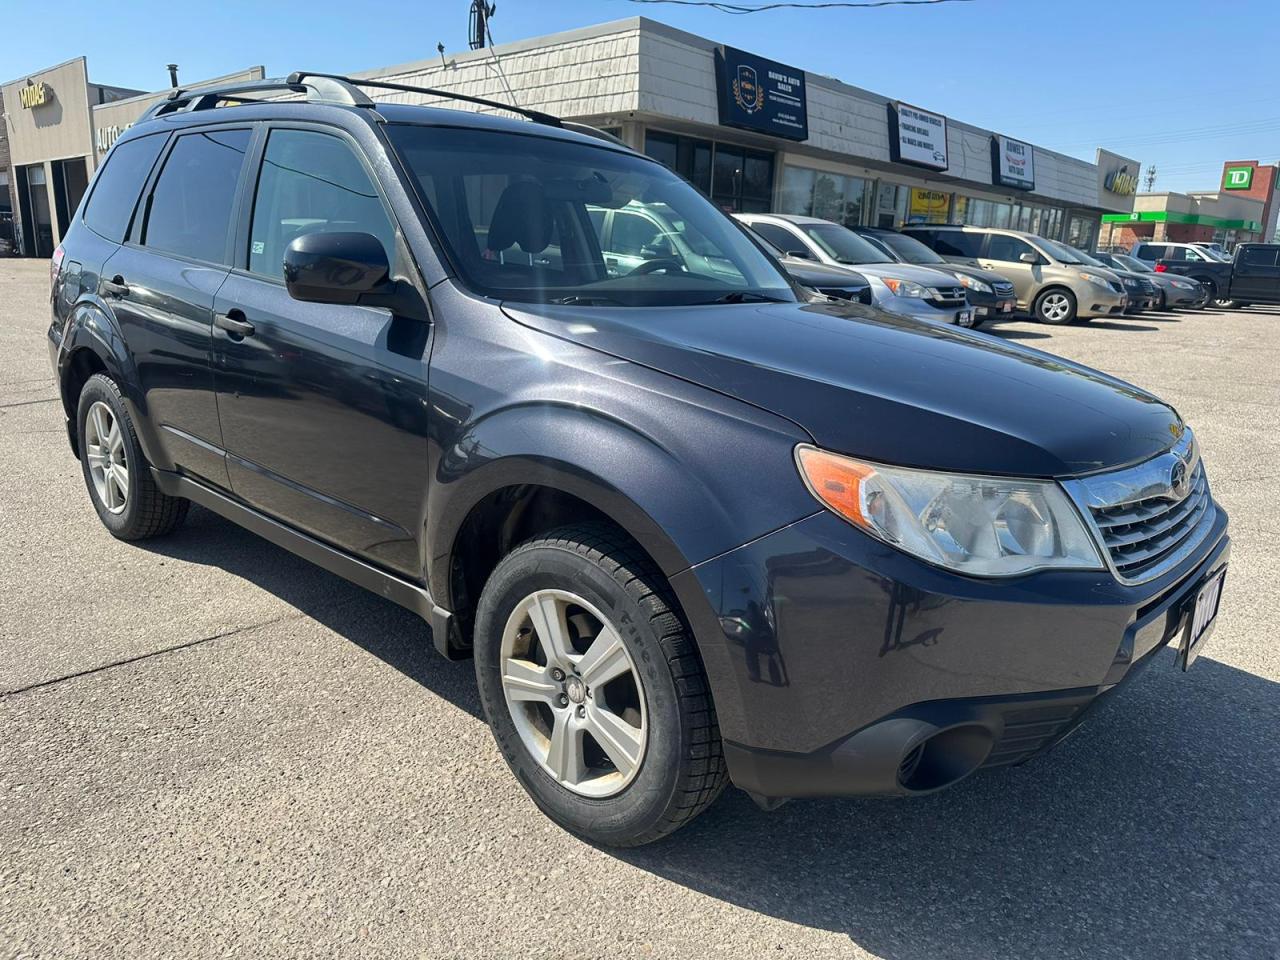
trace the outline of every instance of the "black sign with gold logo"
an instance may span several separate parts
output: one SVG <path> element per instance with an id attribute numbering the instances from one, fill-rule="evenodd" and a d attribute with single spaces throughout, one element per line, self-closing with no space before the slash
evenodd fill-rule
<path id="1" fill-rule="evenodd" d="M 720 123 L 799 141 L 808 139 L 805 72 L 725 45 L 715 51 Z"/>

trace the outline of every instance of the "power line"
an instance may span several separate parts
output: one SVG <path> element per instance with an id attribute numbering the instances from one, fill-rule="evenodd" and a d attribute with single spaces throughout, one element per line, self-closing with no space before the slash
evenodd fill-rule
<path id="1" fill-rule="evenodd" d="M 744 4 L 724 2 L 720 0 L 629 0 L 629 2 L 651 4 L 666 4 L 682 6 L 711 8 L 729 14 L 740 15 L 782 9 L 799 9 L 806 10 L 829 9 L 860 9 L 899 6 L 916 6 L 935 5 L 945 3 L 968 3 L 976 0 L 863 0 L 863 2 L 842 2 L 842 0 L 826 0 L 812 3 L 796 2 L 771 2 L 755 4 Z"/>

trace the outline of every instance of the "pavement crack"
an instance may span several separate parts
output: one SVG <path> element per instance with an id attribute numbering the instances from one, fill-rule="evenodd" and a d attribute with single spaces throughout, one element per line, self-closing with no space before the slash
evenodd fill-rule
<path id="1" fill-rule="evenodd" d="M 110 662 L 94 667 L 9 690 L 0 691 L 0 699 L 6 698 L 52 686 L 71 680 L 90 676 L 123 666 L 129 665 L 170 653 L 184 650 L 230 637 L 252 630 L 304 616 L 300 613 L 289 616 L 285 616 L 224 631 L 204 637 L 176 644 L 156 650 Z"/>
<path id="2" fill-rule="evenodd" d="M 55 397 L 48 397 L 39 399 L 13 402 L 0 404 L 0 409 L 54 402 L 61 398 Z"/>

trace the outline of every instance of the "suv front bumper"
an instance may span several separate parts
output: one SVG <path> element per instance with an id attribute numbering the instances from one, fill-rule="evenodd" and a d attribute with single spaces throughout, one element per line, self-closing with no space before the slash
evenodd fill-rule
<path id="1" fill-rule="evenodd" d="M 1196 557 L 1157 580 L 1135 586 L 1122 585 L 1106 571 L 1053 571 L 1007 580 L 975 580 L 932 567 L 875 540 L 825 511 L 677 575 L 672 581 L 685 603 L 711 683 L 731 779 L 758 798 L 919 794 L 952 784 L 975 769 L 1025 761 L 1067 736 L 1098 698 L 1108 693 L 1181 633 L 1200 583 L 1226 563 L 1231 548 L 1221 507 Z"/>

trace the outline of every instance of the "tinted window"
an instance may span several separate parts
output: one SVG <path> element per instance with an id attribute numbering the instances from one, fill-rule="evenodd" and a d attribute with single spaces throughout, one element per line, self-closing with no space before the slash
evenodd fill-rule
<path id="1" fill-rule="evenodd" d="M 250 138 L 249 130 L 215 130 L 179 136 L 153 189 L 142 242 L 149 247 L 197 260 L 219 263 L 224 261 L 227 237 L 238 179 Z"/>
<path id="2" fill-rule="evenodd" d="M 255 198 L 250 231 L 249 271 L 265 276 L 281 277 L 285 248 L 298 236 L 320 232 L 356 232 L 372 234 L 383 244 L 389 263 L 394 263 L 394 229 L 365 168 L 352 148 L 338 137 L 304 130 L 273 130 L 269 136 Z"/>
<path id="3" fill-rule="evenodd" d="M 784 252 L 806 249 L 806 245 L 786 228 L 775 224 L 767 223 L 751 223 L 751 229 Z"/>
<path id="4" fill-rule="evenodd" d="M 1153 261 L 1165 258 L 1168 254 L 1165 245 L 1151 244 L 1143 244 L 1139 246 L 1135 255 L 1139 258 L 1143 260 Z"/>
<path id="5" fill-rule="evenodd" d="M 1245 247 L 1240 256 L 1240 261 L 1243 265 L 1272 267 L 1277 264 L 1277 249 L 1273 247 L 1254 246 L 1256 247 Z"/>
<path id="6" fill-rule="evenodd" d="M 911 236 L 893 233 L 873 235 L 873 239 L 886 247 L 906 262 L 918 264 L 933 264 L 944 263 L 943 259 L 921 241 Z"/>
<path id="7" fill-rule="evenodd" d="M 112 151 L 97 179 L 83 216 L 84 222 L 93 230 L 105 238 L 119 242 L 125 237 L 138 197 L 159 153 L 167 139 L 166 134 L 155 134 L 118 143 Z"/>
<path id="8" fill-rule="evenodd" d="M 1026 253 L 1035 254 L 1031 246 L 1019 238 L 996 234 L 990 236 L 987 259 L 1003 262 L 1019 262 L 1022 255 Z"/>
<path id="9" fill-rule="evenodd" d="M 845 227 L 835 224 L 821 223 L 819 224 L 803 224 L 801 228 L 822 250 L 839 263 L 850 264 L 869 264 L 895 262 L 893 256 Z"/>
<path id="10" fill-rule="evenodd" d="M 934 250 L 939 254 L 945 257 L 949 256 L 973 258 L 980 257 L 984 235 L 979 233 L 964 232 L 958 231 L 938 231 L 936 240 L 933 245 Z"/>

